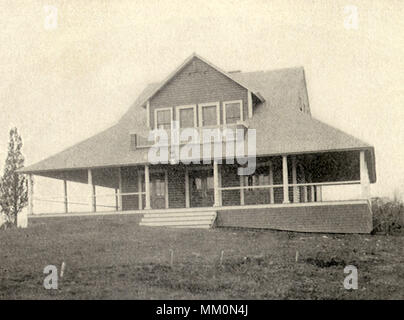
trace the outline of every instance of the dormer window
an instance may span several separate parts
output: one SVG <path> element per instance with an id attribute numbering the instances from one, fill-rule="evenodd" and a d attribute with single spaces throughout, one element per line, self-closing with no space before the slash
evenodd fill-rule
<path id="1" fill-rule="evenodd" d="M 179 123 L 180 128 L 189 128 L 196 127 L 197 118 L 196 117 L 196 105 L 186 105 L 184 106 L 177 106 L 176 109 L 176 118 Z"/>
<path id="2" fill-rule="evenodd" d="M 199 125 L 200 127 L 205 126 L 216 126 L 220 125 L 220 105 L 219 101 L 214 103 L 208 103 L 200 104 L 198 105 L 199 109 Z"/>
<path id="3" fill-rule="evenodd" d="M 168 130 L 171 129 L 172 117 L 173 119 L 172 112 L 172 108 L 157 108 L 159 109 L 155 109 L 155 129 L 164 129 Z"/>
<path id="4" fill-rule="evenodd" d="M 229 101 L 223 102 L 223 114 L 224 124 L 234 124 L 238 122 L 236 121 L 243 121 L 243 113 L 242 100 L 238 100 L 236 101 Z"/>

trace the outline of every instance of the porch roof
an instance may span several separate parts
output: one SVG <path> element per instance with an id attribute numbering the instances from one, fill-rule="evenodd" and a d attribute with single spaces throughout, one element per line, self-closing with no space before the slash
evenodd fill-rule
<path id="1" fill-rule="evenodd" d="M 257 145 L 256 143 L 257 156 L 266 156 L 286 154 L 297 154 L 336 151 L 357 150 L 367 150 L 367 157 L 369 165 L 369 173 L 371 182 L 376 182 L 374 147 L 342 131 L 315 119 L 311 115 L 299 111 L 299 107 L 304 100 L 308 104 L 304 71 L 302 67 L 261 72 L 235 73 L 230 76 L 262 95 L 266 101 L 255 106 L 253 117 L 247 120 L 248 128 L 256 129 Z M 142 149 L 132 150 L 130 146 L 130 133 L 135 132 L 146 137 L 149 131 L 146 124 L 146 111 L 142 106 L 144 99 L 157 89 L 161 84 L 157 83 L 148 85 L 129 109 L 115 125 L 59 153 L 27 167 L 20 169 L 20 173 L 30 173 L 49 176 L 50 172 L 89 168 L 137 165 L 148 163 L 148 149 Z"/>

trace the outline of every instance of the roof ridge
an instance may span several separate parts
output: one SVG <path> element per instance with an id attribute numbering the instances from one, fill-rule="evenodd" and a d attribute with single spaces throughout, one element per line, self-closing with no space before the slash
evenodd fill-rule
<path id="1" fill-rule="evenodd" d="M 277 72 L 291 70 L 300 70 L 298 69 L 304 70 L 304 66 L 297 66 L 293 67 L 288 67 L 272 69 L 261 70 L 251 71 L 244 71 L 236 73 L 234 74 L 243 74 L 260 73 Z"/>

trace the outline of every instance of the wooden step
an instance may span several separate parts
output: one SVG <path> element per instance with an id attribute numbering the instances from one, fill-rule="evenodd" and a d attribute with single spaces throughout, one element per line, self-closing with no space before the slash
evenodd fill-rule
<path id="1" fill-rule="evenodd" d="M 197 212 L 181 212 L 161 213 L 146 213 L 145 212 L 144 217 L 188 217 L 201 216 L 211 216 L 215 214 L 215 211 L 205 211 L 201 212 L 195 211 Z"/>
<path id="2" fill-rule="evenodd" d="M 147 221 L 151 222 L 164 221 L 179 221 L 177 220 L 186 221 L 195 221 L 206 220 L 210 221 L 212 220 L 214 216 L 201 216 L 197 215 L 193 217 L 186 216 L 184 217 L 172 217 L 174 216 L 168 217 L 149 217 L 147 216 L 143 217 L 142 222 L 146 222 Z"/>
<path id="3" fill-rule="evenodd" d="M 176 226 L 199 225 L 203 224 L 210 225 L 210 223 L 213 221 L 209 220 L 195 221 L 182 221 L 176 220 L 178 221 L 160 221 L 148 222 L 150 221 L 145 222 L 141 221 L 140 224 L 141 225 L 156 226 L 164 226 L 162 225 L 171 226 Z"/>
<path id="4" fill-rule="evenodd" d="M 164 226 L 168 227 L 181 228 L 211 228 L 216 218 L 216 211 L 208 211 L 206 212 L 174 212 L 163 214 L 165 213 L 146 213 L 143 217 L 139 225 L 143 226 L 158 227 Z"/>

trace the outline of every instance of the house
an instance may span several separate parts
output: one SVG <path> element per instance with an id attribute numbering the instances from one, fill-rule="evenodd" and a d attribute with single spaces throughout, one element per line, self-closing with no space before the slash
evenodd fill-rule
<path id="1" fill-rule="evenodd" d="M 266 228 L 308 232 L 369 233 L 372 229 L 372 214 L 369 204 L 369 186 L 376 181 L 375 155 L 373 146 L 313 118 L 311 114 L 303 68 L 292 68 L 261 72 L 225 72 L 194 53 L 161 82 L 148 85 L 129 109 L 114 126 L 51 157 L 20 170 L 29 177 L 29 211 L 32 215 L 32 175 L 38 175 L 63 180 L 85 183 L 89 185 L 88 204 L 90 213 L 97 210 L 95 186 L 109 187 L 117 201 L 116 212 L 143 214 L 141 225 L 187 227 L 233 227 Z M 323 198 L 323 190 L 335 186 L 342 188 L 355 184 L 361 191 L 356 199 L 332 201 Z M 208 129 L 224 137 L 219 142 L 200 138 L 178 139 L 186 130 L 202 135 Z M 166 161 L 156 161 L 150 157 L 157 144 L 166 147 Z M 191 151 L 191 156 L 186 161 L 177 155 Z M 65 188 L 65 210 L 68 211 L 68 196 Z M 240 145 L 240 153 L 227 151 Z M 232 132 L 236 133 L 225 137 L 224 132 Z M 158 132 L 167 133 L 157 139 Z M 187 145 L 187 150 L 177 150 Z M 249 166 L 255 170 L 245 170 Z"/>

